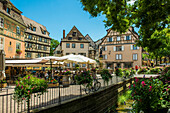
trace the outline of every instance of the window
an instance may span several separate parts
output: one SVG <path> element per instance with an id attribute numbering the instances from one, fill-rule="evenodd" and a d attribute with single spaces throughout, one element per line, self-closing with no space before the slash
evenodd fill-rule
<path id="1" fill-rule="evenodd" d="M 72 37 L 68 37 L 68 40 L 72 40 Z"/>
<path id="2" fill-rule="evenodd" d="M 44 39 L 44 42 L 47 43 L 47 39 Z"/>
<path id="3" fill-rule="evenodd" d="M 41 53 L 38 53 L 38 57 L 41 57 Z"/>
<path id="4" fill-rule="evenodd" d="M 84 44 L 80 44 L 80 48 L 84 48 Z"/>
<path id="5" fill-rule="evenodd" d="M 67 63 L 66 66 L 69 67 L 70 67 L 70 63 Z"/>
<path id="6" fill-rule="evenodd" d="M 33 31 L 36 31 L 36 27 L 33 27 Z"/>
<path id="7" fill-rule="evenodd" d="M 108 43 L 109 42 L 112 42 L 114 40 L 112 39 L 114 38 L 111 37 L 107 38 Z"/>
<path id="8" fill-rule="evenodd" d="M 86 67 L 86 64 L 82 64 L 82 67 Z"/>
<path id="9" fill-rule="evenodd" d="M 32 35 L 28 35 L 28 39 L 32 39 Z"/>
<path id="10" fill-rule="evenodd" d="M 117 41 L 120 41 L 121 37 L 120 39 L 120 36 L 117 36 Z"/>
<path id="11" fill-rule="evenodd" d="M 18 43 L 17 41 L 16 45 L 16 49 L 20 49 L 19 50 L 21 49 L 21 43 Z"/>
<path id="12" fill-rule="evenodd" d="M 42 42 L 42 38 L 40 37 L 39 36 L 39 41 Z"/>
<path id="13" fill-rule="evenodd" d="M 107 47 L 105 46 L 103 46 L 103 51 L 107 51 Z"/>
<path id="14" fill-rule="evenodd" d="M 27 53 L 27 57 L 30 58 L 31 58 L 31 53 Z"/>
<path id="15" fill-rule="evenodd" d="M 28 48 L 32 48 L 32 44 L 30 42 L 28 45 Z"/>
<path id="16" fill-rule="evenodd" d="M 139 47 L 135 45 L 131 45 L 131 50 L 135 50 L 139 49 Z"/>
<path id="17" fill-rule="evenodd" d="M 133 54 L 133 60 L 137 60 L 137 54 Z"/>
<path id="18" fill-rule="evenodd" d="M 69 55 L 71 53 L 66 53 L 66 55 Z"/>
<path id="19" fill-rule="evenodd" d="M 10 45 L 12 45 L 11 40 L 9 44 Z"/>
<path id="20" fill-rule="evenodd" d="M 72 48 L 75 48 L 75 43 L 73 43 L 72 46 Z"/>
<path id="21" fill-rule="evenodd" d="M 45 45 L 44 48 L 45 52 L 47 49 L 47 47 Z"/>
<path id="22" fill-rule="evenodd" d="M 116 46 L 116 51 L 123 51 L 124 50 L 124 46 Z"/>
<path id="23" fill-rule="evenodd" d="M 131 36 L 129 35 L 127 36 L 126 36 L 125 40 L 131 40 Z"/>
<path id="24" fill-rule="evenodd" d="M 46 34 L 46 32 L 45 30 L 43 34 Z"/>
<path id="25" fill-rule="evenodd" d="M 72 66 L 75 67 L 75 63 L 73 63 Z"/>
<path id="26" fill-rule="evenodd" d="M 78 40 L 82 40 L 83 39 L 79 37 Z"/>
<path id="27" fill-rule="evenodd" d="M 75 53 L 71 53 L 74 55 L 75 55 Z"/>
<path id="28" fill-rule="evenodd" d="M 77 53 L 80 55 L 86 56 L 86 53 Z"/>
<path id="29" fill-rule="evenodd" d="M 122 58 L 122 54 L 116 54 L 116 60 L 121 60 Z"/>
<path id="30" fill-rule="evenodd" d="M 32 28 L 33 27 L 29 26 L 29 29 L 32 30 Z"/>
<path id="31" fill-rule="evenodd" d="M 10 13 L 10 8 L 7 8 L 6 11 L 9 15 Z"/>
<path id="32" fill-rule="evenodd" d="M 41 45 L 38 45 L 38 50 L 41 50 Z"/>
<path id="33" fill-rule="evenodd" d="M 73 31 L 72 36 L 76 36 L 76 32 L 74 32 Z"/>
<path id="34" fill-rule="evenodd" d="M 66 43 L 66 48 L 70 48 L 70 43 Z"/>
<path id="35" fill-rule="evenodd" d="M 107 55 L 103 55 L 103 60 L 107 60 Z"/>
<path id="36" fill-rule="evenodd" d="M 1 16 L 0 18 L 0 28 L 3 28 L 4 26 L 4 20 Z"/>
<path id="37" fill-rule="evenodd" d="M 17 34 L 20 35 L 20 28 L 21 27 L 17 26 Z"/>
<path id="38" fill-rule="evenodd" d="M 47 54 L 43 53 L 43 57 L 46 57 L 46 55 Z"/>

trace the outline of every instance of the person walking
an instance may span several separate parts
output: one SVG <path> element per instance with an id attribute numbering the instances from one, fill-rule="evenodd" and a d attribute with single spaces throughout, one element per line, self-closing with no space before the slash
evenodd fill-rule
<path id="1" fill-rule="evenodd" d="M 136 73 L 137 75 L 138 68 L 137 63 L 135 67 Z"/>

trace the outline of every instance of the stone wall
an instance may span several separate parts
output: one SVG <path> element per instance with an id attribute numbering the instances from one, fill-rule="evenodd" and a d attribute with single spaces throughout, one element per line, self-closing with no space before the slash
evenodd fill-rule
<path id="1" fill-rule="evenodd" d="M 122 82 L 118 84 L 113 85 L 99 91 L 91 94 L 90 95 L 86 95 L 79 98 L 76 98 L 60 104 L 54 104 L 50 106 L 44 107 L 40 109 L 32 111 L 32 112 L 49 113 L 105 113 L 103 112 L 107 111 L 108 107 L 112 107 L 112 106 L 117 104 L 118 98 L 118 94 L 123 92 L 127 90 L 128 85 L 132 83 L 132 79 L 129 79 L 129 80 Z"/>

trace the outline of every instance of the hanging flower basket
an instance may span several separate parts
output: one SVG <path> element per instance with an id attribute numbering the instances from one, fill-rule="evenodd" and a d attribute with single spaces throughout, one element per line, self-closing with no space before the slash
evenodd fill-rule
<path id="1" fill-rule="evenodd" d="M 16 52 L 17 54 L 21 54 L 23 52 L 19 49 L 17 49 Z"/>

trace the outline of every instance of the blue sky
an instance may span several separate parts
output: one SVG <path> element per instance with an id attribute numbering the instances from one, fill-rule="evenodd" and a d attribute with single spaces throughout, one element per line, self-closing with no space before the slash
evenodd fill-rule
<path id="1" fill-rule="evenodd" d="M 83 10 L 82 5 L 79 0 L 10 0 L 17 8 L 23 12 L 23 15 L 47 27 L 47 29 L 50 33 L 50 35 L 51 37 L 60 41 L 63 36 L 63 29 L 67 30 L 66 31 L 66 35 L 69 32 L 74 25 L 78 28 L 83 35 L 89 34 L 94 41 L 95 41 L 105 36 L 107 27 L 106 29 L 104 26 L 103 19 L 104 21 L 104 16 L 100 16 L 95 18 L 91 17 L 89 13 L 84 11 Z"/>

